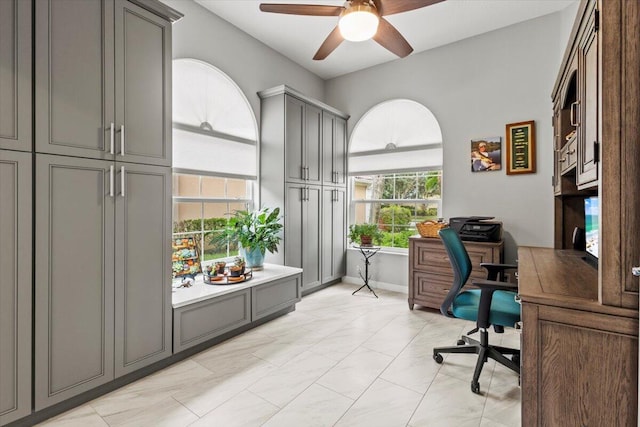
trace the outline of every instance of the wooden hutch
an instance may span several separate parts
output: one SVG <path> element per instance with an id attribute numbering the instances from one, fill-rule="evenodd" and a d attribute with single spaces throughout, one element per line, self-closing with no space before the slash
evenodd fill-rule
<path id="1" fill-rule="evenodd" d="M 640 2 L 634 0 L 582 0 L 553 92 L 555 233 L 555 249 L 519 247 L 519 283 L 523 314 L 522 359 L 522 426 L 610 425 L 636 427 L 638 419 L 638 278 L 632 275 L 632 267 L 640 263 Z M 575 226 L 584 228 L 584 198 L 598 194 L 600 202 L 600 242 L 599 265 L 597 270 L 580 259 L 581 253 L 572 250 L 572 233 Z"/>

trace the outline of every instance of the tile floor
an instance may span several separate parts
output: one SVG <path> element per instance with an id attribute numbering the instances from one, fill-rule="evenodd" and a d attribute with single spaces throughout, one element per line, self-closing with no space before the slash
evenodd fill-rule
<path id="1" fill-rule="evenodd" d="M 515 374 L 494 362 L 488 362 L 480 379 L 481 396 L 469 391 L 475 358 L 471 355 L 446 355 L 442 366 L 432 360 L 432 347 L 455 344 L 458 336 L 475 326 L 470 322 L 445 318 L 438 313 L 422 309 L 408 310 L 406 295 L 379 290 L 379 300 L 364 289 L 353 297 L 354 284 L 339 284 L 305 297 L 293 312 L 204 351 L 192 357 L 50 420 L 42 425 L 71 427 L 110 426 L 296 426 L 390 426 L 514 427 L 520 425 L 520 388 Z M 501 334 L 491 334 L 490 343 L 519 347 L 519 336 L 513 329 Z"/>

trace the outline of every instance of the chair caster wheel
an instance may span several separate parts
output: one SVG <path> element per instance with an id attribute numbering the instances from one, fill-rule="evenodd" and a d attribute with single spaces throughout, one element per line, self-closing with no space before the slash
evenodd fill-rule
<path id="1" fill-rule="evenodd" d="M 478 382 L 472 382 L 471 385 L 471 391 L 476 394 L 480 394 L 480 387 Z"/>
<path id="2" fill-rule="evenodd" d="M 460 346 L 464 345 L 467 343 L 464 340 L 460 339 L 457 341 L 457 345 Z"/>
<path id="3" fill-rule="evenodd" d="M 437 353 L 434 353 L 433 356 L 434 361 L 439 364 L 441 364 L 443 362 L 443 358 L 441 354 Z"/>

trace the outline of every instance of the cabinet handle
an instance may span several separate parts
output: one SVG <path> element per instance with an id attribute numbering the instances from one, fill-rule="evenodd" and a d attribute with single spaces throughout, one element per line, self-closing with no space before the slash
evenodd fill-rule
<path id="1" fill-rule="evenodd" d="M 559 159 L 559 162 L 562 163 L 567 161 L 566 157 L 562 157 L 564 158 Z"/>
<path id="2" fill-rule="evenodd" d="M 126 183 L 125 176 L 125 166 L 121 166 L 121 196 L 124 197 L 125 197 L 125 181 Z"/>
<path id="3" fill-rule="evenodd" d="M 305 171 L 305 167 L 301 165 L 300 168 L 300 176 L 302 180 L 305 180 L 305 175 L 306 177 Z"/>
<path id="4" fill-rule="evenodd" d="M 305 199 L 305 195 L 304 188 L 300 188 L 301 192 L 300 190 L 300 201 L 304 201 Z"/>
<path id="5" fill-rule="evenodd" d="M 110 167 L 109 178 L 110 186 L 109 191 L 109 195 L 110 197 L 114 197 L 114 168 L 115 168 L 112 164 Z"/>
<path id="6" fill-rule="evenodd" d="M 115 154 L 114 148 L 114 144 L 115 134 L 114 136 L 115 131 L 115 127 L 113 122 L 111 123 L 110 124 L 110 154 Z"/>
<path id="7" fill-rule="evenodd" d="M 123 125 L 122 124 L 120 128 L 121 138 L 121 156 L 125 156 L 125 126 Z"/>
<path id="8" fill-rule="evenodd" d="M 574 149 L 570 151 L 568 151 L 568 155 L 569 153 L 570 155 L 575 153 L 577 151 Z"/>
<path id="9" fill-rule="evenodd" d="M 576 108 L 574 107 L 577 107 L 579 103 L 579 101 L 575 101 L 577 102 L 572 103 L 570 109 L 570 122 L 571 126 L 577 126 L 579 125 L 576 117 Z"/>
<path id="10" fill-rule="evenodd" d="M 309 180 L 310 178 L 309 179 L 310 174 L 309 167 L 306 167 L 305 169 L 306 171 L 305 180 Z"/>

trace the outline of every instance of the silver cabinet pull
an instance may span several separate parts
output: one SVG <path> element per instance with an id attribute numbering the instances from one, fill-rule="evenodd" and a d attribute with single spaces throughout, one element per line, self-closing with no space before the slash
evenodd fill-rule
<path id="1" fill-rule="evenodd" d="M 301 171 L 301 179 L 304 180 L 306 175 L 305 174 L 305 168 L 302 164 L 300 167 Z"/>
<path id="2" fill-rule="evenodd" d="M 120 128 L 121 138 L 121 156 L 125 156 L 125 126 L 123 125 L 122 124 Z"/>
<path id="3" fill-rule="evenodd" d="M 571 126 L 579 126 L 578 121 L 576 117 L 576 112 L 579 101 L 578 101 L 571 103 L 570 110 L 570 122 Z"/>
<path id="4" fill-rule="evenodd" d="M 309 167 L 305 167 L 305 172 L 306 170 L 305 176 L 305 180 L 309 180 L 310 173 L 309 171 Z"/>
<path id="5" fill-rule="evenodd" d="M 114 168 L 116 168 L 112 165 L 111 164 L 109 174 L 110 174 L 109 178 L 110 186 L 109 191 L 109 195 L 110 197 L 114 197 Z"/>
<path id="6" fill-rule="evenodd" d="M 121 191 L 120 195 L 123 197 L 125 197 L 125 167 L 123 166 L 121 166 Z"/>
<path id="7" fill-rule="evenodd" d="M 115 130 L 115 126 L 113 122 L 111 123 L 110 124 L 110 154 L 115 154 L 114 148 Z"/>
<path id="8" fill-rule="evenodd" d="M 640 266 L 636 267 L 632 267 L 632 274 L 637 277 L 640 276 Z"/>

